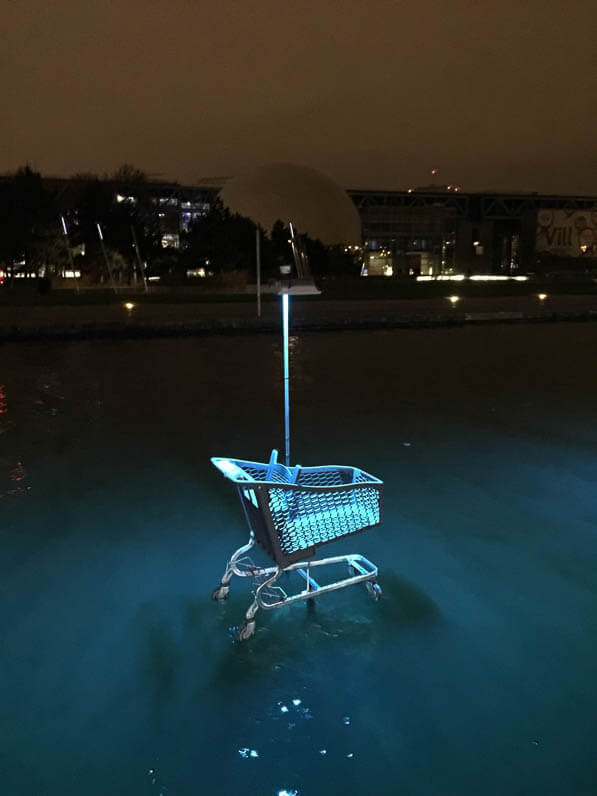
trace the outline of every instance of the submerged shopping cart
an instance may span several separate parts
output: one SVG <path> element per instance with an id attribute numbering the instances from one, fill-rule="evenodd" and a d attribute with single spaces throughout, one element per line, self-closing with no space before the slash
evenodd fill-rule
<path id="1" fill-rule="evenodd" d="M 259 608 L 272 609 L 302 600 L 311 600 L 319 595 L 359 583 L 364 583 L 371 598 L 378 600 L 382 592 L 377 582 L 378 568 L 361 554 L 347 554 L 312 560 L 320 546 L 355 534 L 378 525 L 382 519 L 382 481 L 359 468 L 346 466 L 290 467 L 290 458 L 288 324 L 289 318 L 289 294 L 296 292 L 305 293 L 304 285 L 297 290 L 289 286 L 282 289 L 284 407 L 285 411 L 285 466 L 277 461 L 277 451 L 273 450 L 268 463 L 216 457 L 210 460 L 236 487 L 249 527 L 249 542 L 235 551 L 227 565 L 220 584 L 211 594 L 218 601 L 228 598 L 232 576 L 255 578 L 254 596 L 238 634 L 240 641 L 250 638 L 255 633 L 255 617 Z M 312 575 L 312 569 L 330 565 L 344 566 L 344 576 L 325 585 L 320 584 Z M 298 572 L 305 584 L 301 591 L 290 595 L 278 582 L 283 573 Z M 256 543 L 275 565 L 259 568 L 248 555 Z M 294 231 L 290 225 L 293 253 L 297 264 L 302 261 L 297 254 Z"/>
<path id="2" fill-rule="evenodd" d="M 212 462 L 236 486 L 250 530 L 249 541 L 232 555 L 220 584 L 213 592 L 213 598 L 220 601 L 228 597 L 232 575 L 256 578 L 260 581 L 239 633 L 240 640 L 248 639 L 255 632 L 255 616 L 259 608 L 272 609 L 364 581 L 370 595 L 377 600 L 382 593 L 377 581 L 378 568 L 362 555 L 348 554 L 310 561 L 319 546 L 350 536 L 379 524 L 382 513 L 382 481 L 358 468 L 345 466 L 287 467 L 277 462 L 277 451 L 273 450 L 268 464 L 227 458 L 212 458 Z M 320 585 L 311 573 L 311 569 L 325 565 L 345 565 L 348 571 L 346 576 L 327 585 Z M 290 596 L 277 582 L 282 574 L 295 571 L 305 580 L 305 589 Z M 276 566 L 258 568 L 247 555 L 256 542 Z"/>

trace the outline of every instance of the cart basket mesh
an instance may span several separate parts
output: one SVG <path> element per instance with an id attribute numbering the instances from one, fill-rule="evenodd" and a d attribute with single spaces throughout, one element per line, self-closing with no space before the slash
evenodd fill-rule
<path id="1" fill-rule="evenodd" d="M 383 481 L 358 468 L 349 466 L 287 467 L 277 463 L 275 450 L 269 464 L 233 459 L 213 458 L 213 462 L 237 487 L 251 529 L 258 543 L 281 567 L 314 555 L 317 547 L 374 526 L 381 522 Z"/>

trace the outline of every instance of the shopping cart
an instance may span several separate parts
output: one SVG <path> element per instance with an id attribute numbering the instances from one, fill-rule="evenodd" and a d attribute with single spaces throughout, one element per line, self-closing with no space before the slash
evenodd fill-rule
<path id="1" fill-rule="evenodd" d="M 377 582 L 378 568 L 361 554 L 347 554 L 321 559 L 311 560 L 320 546 L 355 534 L 378 525 L 382 519 L 382 481 L 359 468 L 346 466 L 290 467 L 277 462 L 277 450 L 273 450 L 268 464 L 228 458 L 211 458 L 214 465 L 236 486 L 250 530 L 249 541 L 232 555 L 220 584 L 212 593 L 214 600 L 224 600 L 228 597 L 232 575 L 255 578 L 258 584 L 238 636 L 241 641 L 250 638 L 255 631 L 255 616 L 259 608 L 272 609 L 358 583 L 364 583 L 372 598 L 378 600 L 382 592 Z M 311 569 L 325 565 L 344 565 L 348 570 L 346 576 L 322 586 L 312 576 Z M 306 583 L 302 591 L 289 595 L 277 582 L 283 573 L 297 572 Z M 257 567 L 247 554 L 256 543 L 273 562 L 275 566 Z"/>

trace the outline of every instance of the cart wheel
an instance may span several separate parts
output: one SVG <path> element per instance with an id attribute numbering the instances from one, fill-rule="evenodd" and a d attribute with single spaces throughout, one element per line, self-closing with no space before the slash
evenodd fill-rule
<path id="1" fill-rule="evenodd" d="M 238 640 L 243 641 L 247 640 L 253 636 L 255 632 L 255 623 L 254 619 L 249 621 L 245 621 L 239 630 L 238 635 Z"/>
<path id="2" fill-rule="evenodd" d="M 366 586 L 369 596 L 375 601 L 379 600 L 382 595 L 382 591 L 380 586 L 376 583 L 373 583 L 367 580 Z"/>
<path id="3" fill-rule="evenodd" d="M 229 592 L 230 588 L 228 585 L 220 585 L 214 589 L 212 593 L 212 599 L 217 601 L 221 601 L 225 600 L 229 596 Z"/>

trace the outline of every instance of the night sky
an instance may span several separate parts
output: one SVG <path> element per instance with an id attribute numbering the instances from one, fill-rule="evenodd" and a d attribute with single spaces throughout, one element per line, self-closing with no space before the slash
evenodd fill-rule
<path id="1" fill-rule="evenodd" d="M 547 1 L 391 0 L 252 0 L 201 2 L 197 0 L 2 0 L 3 40 L 0 63 L 3 79 L 3 119 L 0 129 L 0 172 L 11 171 L 26 162 L 46 175 L 112 171 L 126 161 L 158 178 L 192 182 L 202 177 L 228 175 L 271 161 L 289 161 L 320 169 L 347 187 L 398 188 L 429 183 L 431 167 L 439 167 L 437 182 L 460 184 L 463 189 L 508 189 L 597 194 L 597 4 L 592 0 Z"/>

